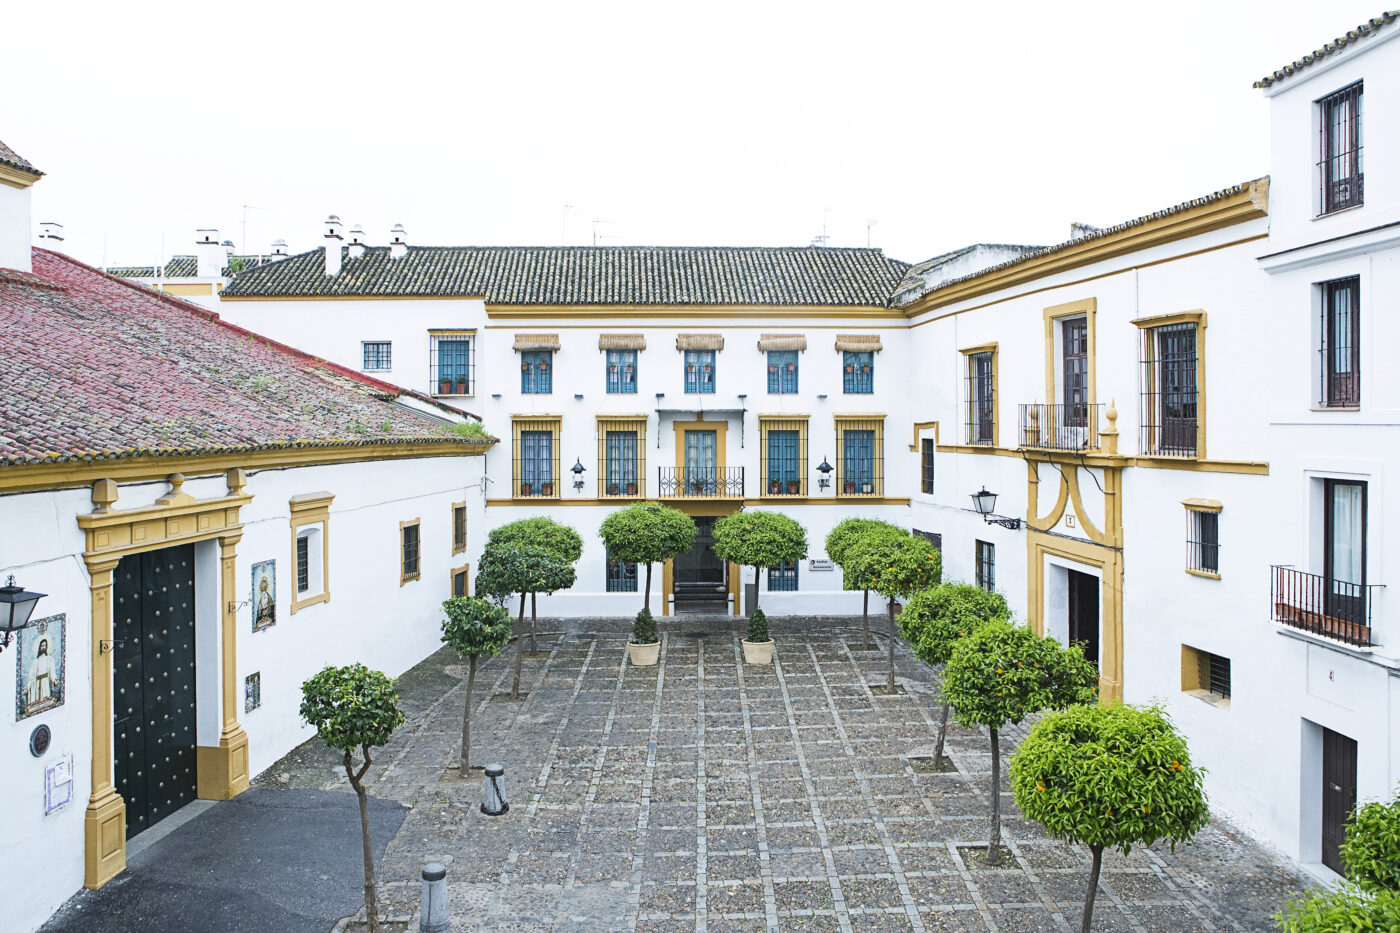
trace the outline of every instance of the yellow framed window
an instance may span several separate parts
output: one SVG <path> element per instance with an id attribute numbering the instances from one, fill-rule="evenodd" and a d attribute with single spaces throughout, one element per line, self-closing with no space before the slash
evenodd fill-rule
<path id="1" fill-rule="evenodd" d="M 561 494 L 559 445 L 562 416 L 518 416 L 512 418 L 512 494 L 514 498 L 559 498 Z"/>
<path id="2" fill-rule="evenodd" d="M 836 415 L 837 496 L 882 496 L 884 475 L 883 448 L 884 414 L 872 415 Z"/>

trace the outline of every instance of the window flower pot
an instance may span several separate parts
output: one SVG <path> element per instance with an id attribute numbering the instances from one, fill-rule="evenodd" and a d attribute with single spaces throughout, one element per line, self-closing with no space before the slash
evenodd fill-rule
<path id="1" fill-rule="evenodd" d="M 791 495 L 797 495 L 800 491 L 800 481 L 788 481 L 786 485 L 787 493 Z"/>
<path id="2" fill-rule="evenodd" d="M 457 394 L 466 394 L 468 384 L 466 378 L 459 378 L 455 384 Z"/>
<path id="3" fill-rule="evenodd" d="M 864 494 L 869 494 L 873 492 L 873 484 L 869 483 L 863 483 L 861 486 L 861 492 Z"/>
<path id="4" fill-rule="evenodd" d="M 546 363 L 542 362 L 538 364 L 540 372 L 547 372 L 550 366 Z"/>
<path id="5" fill-rule="evenodd" d="M 752 642 L 743 638 L 742 643 L 745 663 L 761 665 L 772 664 L 773 643 L 771 639 L 765 642 Z"/>
<path id="6" fill-rule="evenodd" d="M 871 367 L 868 363 L 861 368 L 864 373 L 868 373 L 871 371 Z"/>
<path id="7" fill-rule="evenodd" d="M 608 495 L 617 495 L 619 491 L 619 486 L 616 484 L 611 484 L 607 487 L 608 489 Z"/>
<path id="8" fill-rule="evenodd" d="M 776 373 L 776 365 L 768 365 L 768 373 Z"/>
<path id="9" fill-rule="evenodd" d="M 452 389 L 452 382 L 448 379 L 439 379 L 439 394 L 445 395 L 451 393 Z"/>
<path id="10" fill-rule="evenodd" d="M 544 483 L 542 486 L 542 490 L 541 495 L 547 496 L 551 496 L 553 493 L 553 488 L 552 483 Z"/>
<path id="11" fill-rule="evenodd" d="M 521 495 L 528 496 L 532 494 L 533 486 L 529 483 L 521 483 L 520 488 Z"/>
<path id="12" fill-rule="evenodd" d="M 778 495 L 782 484 L 778 481 L 770 481 L 769 488 L 769 493 L 773 495 Z"/>
<path id="13" fill-rule="evenodd" d="M 615 373 L 617 370 L 617 366 L 614 364 L 610 364 L 608 367 L 608 371 L 611 373 Z"/>
<path id="14" fill-rule="evenodd" d="M 856 487 L 855 481 L 846 481 L 844 484 L 844 492 L 848 494 L 854 494 Z"/>
<path id="15" fill-rule="evenodd" d="M 530 368 L 529 363 L 522 363 L 521 368 L 523 372 L 528 372 Z"/>
<path id="16" fill-rule="evenodd" d="M 659 641 L 651 644 L 640 644 L 628 643 L 628 651 L 631 664 L 635 666 L 652 666 L 658 663 L 660 643 Z"/>
<path id="17" fill-rule="evenodd" d="M 787 372 L 791 372 L 795 371 L 795 364 L 790 363 L 786 365 Z"/>
<path id="18" fill-rule="evenodd" d="M 633 483 L 629 483 L 626 488 L 627 494 L 630 495 L 636 495 L 637 491 L 637 484 Z"/>
<path id="19" fill-rule="evenodd" d="M 633 372 L 634 368 L 632 365 L 628 365 L 625 367 L 625 371 L 629 373 Z"/>
<path id="20" fill-rule="evenodd" d="M 686 366 L 686 371 L 692 373 L 695 371 L 695 367 L 692 363 Z"/>
<path id="21" fill-rule="evenodd" d="M 852 373 L 854 370 L 854 366 L 849 364 L 845 366 L 845 371 L 848 373 Z"/>

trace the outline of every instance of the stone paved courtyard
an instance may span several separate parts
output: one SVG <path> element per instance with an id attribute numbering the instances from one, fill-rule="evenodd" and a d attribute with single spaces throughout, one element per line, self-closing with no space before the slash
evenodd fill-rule
<path id="1" fill-rule="evenodd" d="M 955 772 L 933 773 L 926 762 L 937 733 L 936 675 L 900 646 L 897 694 L 879 695 L 887 662 L 883 650 L 864 650 L 858 622 L 774 620 L 774 666 L 744 665 L 735 621 L 665 621 L 661 662 L 638 669 L 625 662 L 626 623 L 592 621 L 542 624 L 567 633 L 540 639 L 540 652 L 525 660 L 525 701 L 509 701 L 510 653 L 478 671 L 473 764 L 504 763 L 510 813 L 494 819 L 479 813 L 480 772 L 465 784 L 456 775 L 466 668 L 450 651 L 438 652 L 399 681 L 409 719 L 370 771 L 370 793 L 413 807 L 388 849 L 381 873 L 382 916 L 416 926 L 419 867 L 433 858 L 448 863 L 454 931 L 791 931 L 1077 930 L 1087 876 L 1087 850 L 1048 839 L 1020 815 L 1003 785 L 1004 836 L 1011 858 L 990 870 L 964 848 L 986 841 L 991 756 L 985 736 L 952 725 L 948 745 Z M 1095 930 L 1265 930 L 1288 894 L 1308 884 L 1292 868 L 1218 819 L 1186 847 L 1135 850 L 1129 859 L 1106 853 Z M 317 738 L 262 774 L 259 785 L 349 789 L 338 760 Z M 1025 734 L 1014 729 L 1004 749 Z"/>

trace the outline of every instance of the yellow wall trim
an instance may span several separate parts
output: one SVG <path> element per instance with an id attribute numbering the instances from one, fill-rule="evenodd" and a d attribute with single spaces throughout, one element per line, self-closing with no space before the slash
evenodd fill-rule
<path id="1" fill-rule="evenodd" d="M 179 283 L 166 281 L 158 285 L 158 289 L 164 293 L 176 296 L 206 296 L 214 294 L 215 289 L 213 283 Z"/>
<path id="2" fill-rule="evenodd" d="M 28 188 L 39 180 L 41 176 L 10 165 L 0 164 L 0 184 L 16 188 Z"/>
<path id="3" fill-rule="evenodd" d="M 332 493 L 323 491 L 294 496 L 288 501 L 290 510 L 292 587 L 289 614 L 294 614 L 302 609 L 330 600 L 329 573 L 329 507 L 334 498 Z M 322 569 L 322 586 L 320 592 L 302 599 L 298 595 L 296 588 L 298 530 L 304 526 L 320 523 L 322 527 L 321 537 Z"/>
<path id="4" fill-rule="evenodd" d="M 935 421 L 917 422 L 913 423 L 913 439 L 909 447 L 910 452 L 917 452 L 921 438 L 921 433 L 925 430 L 932 429 L 935 446 L 937 448 L 939 422 Z"/>
<path id="5" fill-rule="evenodd" d="M 1222 503 L 1217 500 L 1200 498 L 1190 498 L 1182 500 L 1181 504 L 1188 510 L 1221 512 L 1223 509 Z"/>
<path id="6" fill-rule="evenodd" d="M 411 520 L 399 521 L 400 532 L 399 551 L 400 586 L 404 585 L 409 582 L 421 579 L 424 552 L 420 518 L 415 518 Z M 404 530 L 408 527 L 418 527 L 418 553 L 416 570 L 411 573 L 405 573 L 405 563 Z"/>
<path id="7" fill-rule="evenodd" d="M 1097 298 L 1089 298 L 1047 307 L 1043 310 L 1045 334 L 1045 364 L 1046 404 L 1063 403 L 1063 392 L 1056 392 L 1057 382 L 1062 375 L 1060 362 L 1064 356 L 1057 357 L 1055 353 L 1056 341 L 1055 325 L 1060 321 L 1084 316 L 1086 323 L 1086 401 L 1090 413 L 1094 412 L 1093 405 L 1097 402 L 1096 383 L 1097 362 L 1096 357 L 1096 320 Z"/>

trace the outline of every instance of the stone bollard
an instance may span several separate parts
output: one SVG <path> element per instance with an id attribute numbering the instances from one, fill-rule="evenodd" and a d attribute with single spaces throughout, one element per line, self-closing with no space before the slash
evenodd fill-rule
<path id="1" fill-rule="evenodd" d="M 434 862 L 424 865 L 422 872 L 422 881 L 420 911 L 420 933 L 450 933 L 450 924 L 446 878 L 447 869 L 443 864 Z"/>
<path id="2" fill-rule="evenodd" d="M 501 815 L 509 811 L 509 804 L 505 801 L 504 786 L 504 767 L 499 764 L 487 764 L 484 769 L 484 779 L 482 797 L 480 808 L 481 812 L 487 815 Z"/>

